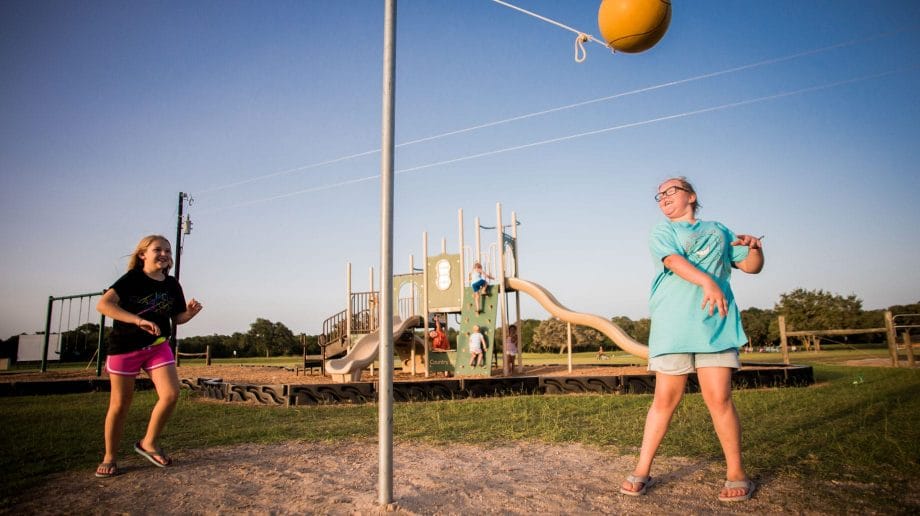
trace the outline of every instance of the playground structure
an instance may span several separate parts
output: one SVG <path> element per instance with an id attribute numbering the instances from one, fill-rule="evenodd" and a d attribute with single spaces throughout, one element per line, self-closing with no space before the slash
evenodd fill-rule
<path id="1" fill-rule="evenodd" d="M 514 294 L 515 320 L 520 328 L 520 292 L 529 295 L 552 315 L 567 323 L 591 327 L 603 333 L 624 351 L 640 358 L 648 358 L 648 348 L 631 337 L 615 324 L 603 317 L 569 310 L 547 290 L 538 284 L 518 277 L 518 220 L 512 211 L 510 225 L 503 225 L 501 203 L 496 205 L 497 226 L 485 227 L 475 218 L 475 248 L 464 247 L 463 211 L 458 209 L 459 253 L 447 253 L 446 239 L 442 239 L 440 254 L 428 255 L 428 234 L 423 232 L 423 267 L 417 270 L 410 255 L 410 273 L 393 275 L 393 313 L 388 315 L 392 320 L 394 347 L 402 362 L 403 369 L 415 374 L 447 373 L 456 376 L 492 376 L 496 331 L 502 331 L 502 342 L 506 342 L 508 336 L 510 295 Z M 324 374 L 330 374 L 336 383 L 359 382 L 363 370 L 372 367 L 379 353 L 381 313 L 377 301 L 381 293 L 374 289 L 373 269 L 370 275 L 370 291 L 353 293 L 351 286 L 351 267 L 349 263 L 346 274 L 347 291 L 346 309 L 326 319 L 319 340 L 323 353 Z M 433 351 L 429 337 L 432 315 L 459 318 L 459 327 L 455 348 L 445 351 Z M 474 292 L 465 273 L 477 261 L 495 281 L 482 292 Z M 476 325 L 485 338 L 483 363 L 479 366 L 470 363 L 469 337 Z M 482 229 L 496 229 L 497 239 L 484 253 L 480 236 Z M 509 375 L 514 365 L 502 359 L 502 375 Z M 523 365 L 522 354 L 518 353 L 519 365 Z M 415 334 L 416 329 L 424 329 L 421 336 Z M 332 358 L 343 353 L 344 357 Z"/>

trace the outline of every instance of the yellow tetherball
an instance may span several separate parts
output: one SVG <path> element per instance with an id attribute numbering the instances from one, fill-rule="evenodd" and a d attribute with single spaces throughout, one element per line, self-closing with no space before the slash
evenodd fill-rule
<path id="1" fill-rule="evenodd" d="M 668 28 L 671 16 L 671 0 L 603 0 L 598 10 L 598 24 L 602 36 L 609 46 L 616 51 L 627 53 L 636 53 L 644 51 L 655 45 L 664 35 Z"/>

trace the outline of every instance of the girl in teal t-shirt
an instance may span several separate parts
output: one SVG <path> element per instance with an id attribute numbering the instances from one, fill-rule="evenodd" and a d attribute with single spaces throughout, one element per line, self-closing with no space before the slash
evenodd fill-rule
<path id="1" fill-rule="evenodd" d="M 764 263 L 760 239 L 749 235 L 737 235 L 720 223 L 696 219 L 700 204 L 692 186 L 683 176 L 665 181 L 660 185 L 655 199 L 667 219 L 653 229 L 650 239 L 650 248 L 656 271 L 650 298 L 651 328 L 649 340 L 649 370 L 656 373 L 655 393 L 647 418 L 638 462 L 632 474 L 622 483 L 620 493 L 632 496 L 642 495 L 654 482 L 650 470 L 656 452 L 667 431 L 671 418 L 685 391 L 689 374 L 696 372 L 704 400 L 709 410 L 726 459 L 726 481 L 719 494 L 719 500 L 729 502 L 749 499 L 757 486 L 746 475 L 742 462 L 740 422 L 731 397 L 731 375 L 740 365 L 737 348 L 747 342 L 729 281 L 732 268 L 754 274 L 760 272 Z"/>

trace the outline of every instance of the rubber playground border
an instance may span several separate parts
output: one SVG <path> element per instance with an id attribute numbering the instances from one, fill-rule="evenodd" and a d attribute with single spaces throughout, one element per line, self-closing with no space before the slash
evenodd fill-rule
<path id="1" fill-rule="evenodd" d="M 653 374 L 614 374 L 607 375 L 554 375 L 550 376 L 528 375 L 505 377 L 469 377 L 433 378 L 421 380 L 395 381 L 393 385 L 394 400 L 398 402 L 426 401 L 520 395 L 597 394 L 625 395 L 653 393 L 655 381 Z M 211 378 L 181 379 L 182 386 L 189 389 L 198 396 L 230 403 L 282 406 L 302 406 L 336 404 L 359 404 L 376 402 L 379 390 L 377 382 L 306 384 L 265 384 L 233 383 Z M 815 384 L 812 366 L 765 363 L 742 363 L 742 369 L 733 374 L 733 389 L 800 387 Z M 0 396 L 23 396 L 54 395 L 110 391 L 110 384 L 107 378 L 65 380 L 24 380 L 0 384 Z M 691 373 L 686 392 L 699 392 L 699 385 L 695 374 Z M 148 378 L 137 378 L 137 390 L 149 390 L 154 387 Z"/>
<path id="2" fill-rule="evenodd" d="M 534 376 L 446 378 L 393 382 L 393 399 L 398 402 L 427 401 L 515 395 L 604 394 L 624 395 L 653 393 L 655 381 L 654 374 L 612 374 L 584 376 Z M 262 405 L 301 406 L 349 403 L 356 404 L 376 402 L 379 390 L 377 382 L 334 383 L 301 385 L 293 384 L 260 385 L 224 382 L 219 379 L 196 378 L 182 380 L 183 385 L 201 397 L 233 403 L 245 403 Z M 813 366 L 756 363 L 745 363 L 733 376 L 733 387 L 737 389 L 791 387 L 802 387 L 814 384 Z M 699 384 L 695 374 L 691 373 L 686 392 L 699 392 Z"/>

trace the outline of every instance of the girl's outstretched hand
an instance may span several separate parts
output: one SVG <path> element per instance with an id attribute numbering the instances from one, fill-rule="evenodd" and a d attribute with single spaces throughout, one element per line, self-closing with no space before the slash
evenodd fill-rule
<path id="1" fill-rule="evenodd" d="M 751 235 L 738 234 L 736 240 L 731 243 L 732 246 L 739 246 L 737 245 L 747 246 L 751 249 L 762 249 L 762 244 L 761 239 L 764 237 L 755 237 Z"/>

